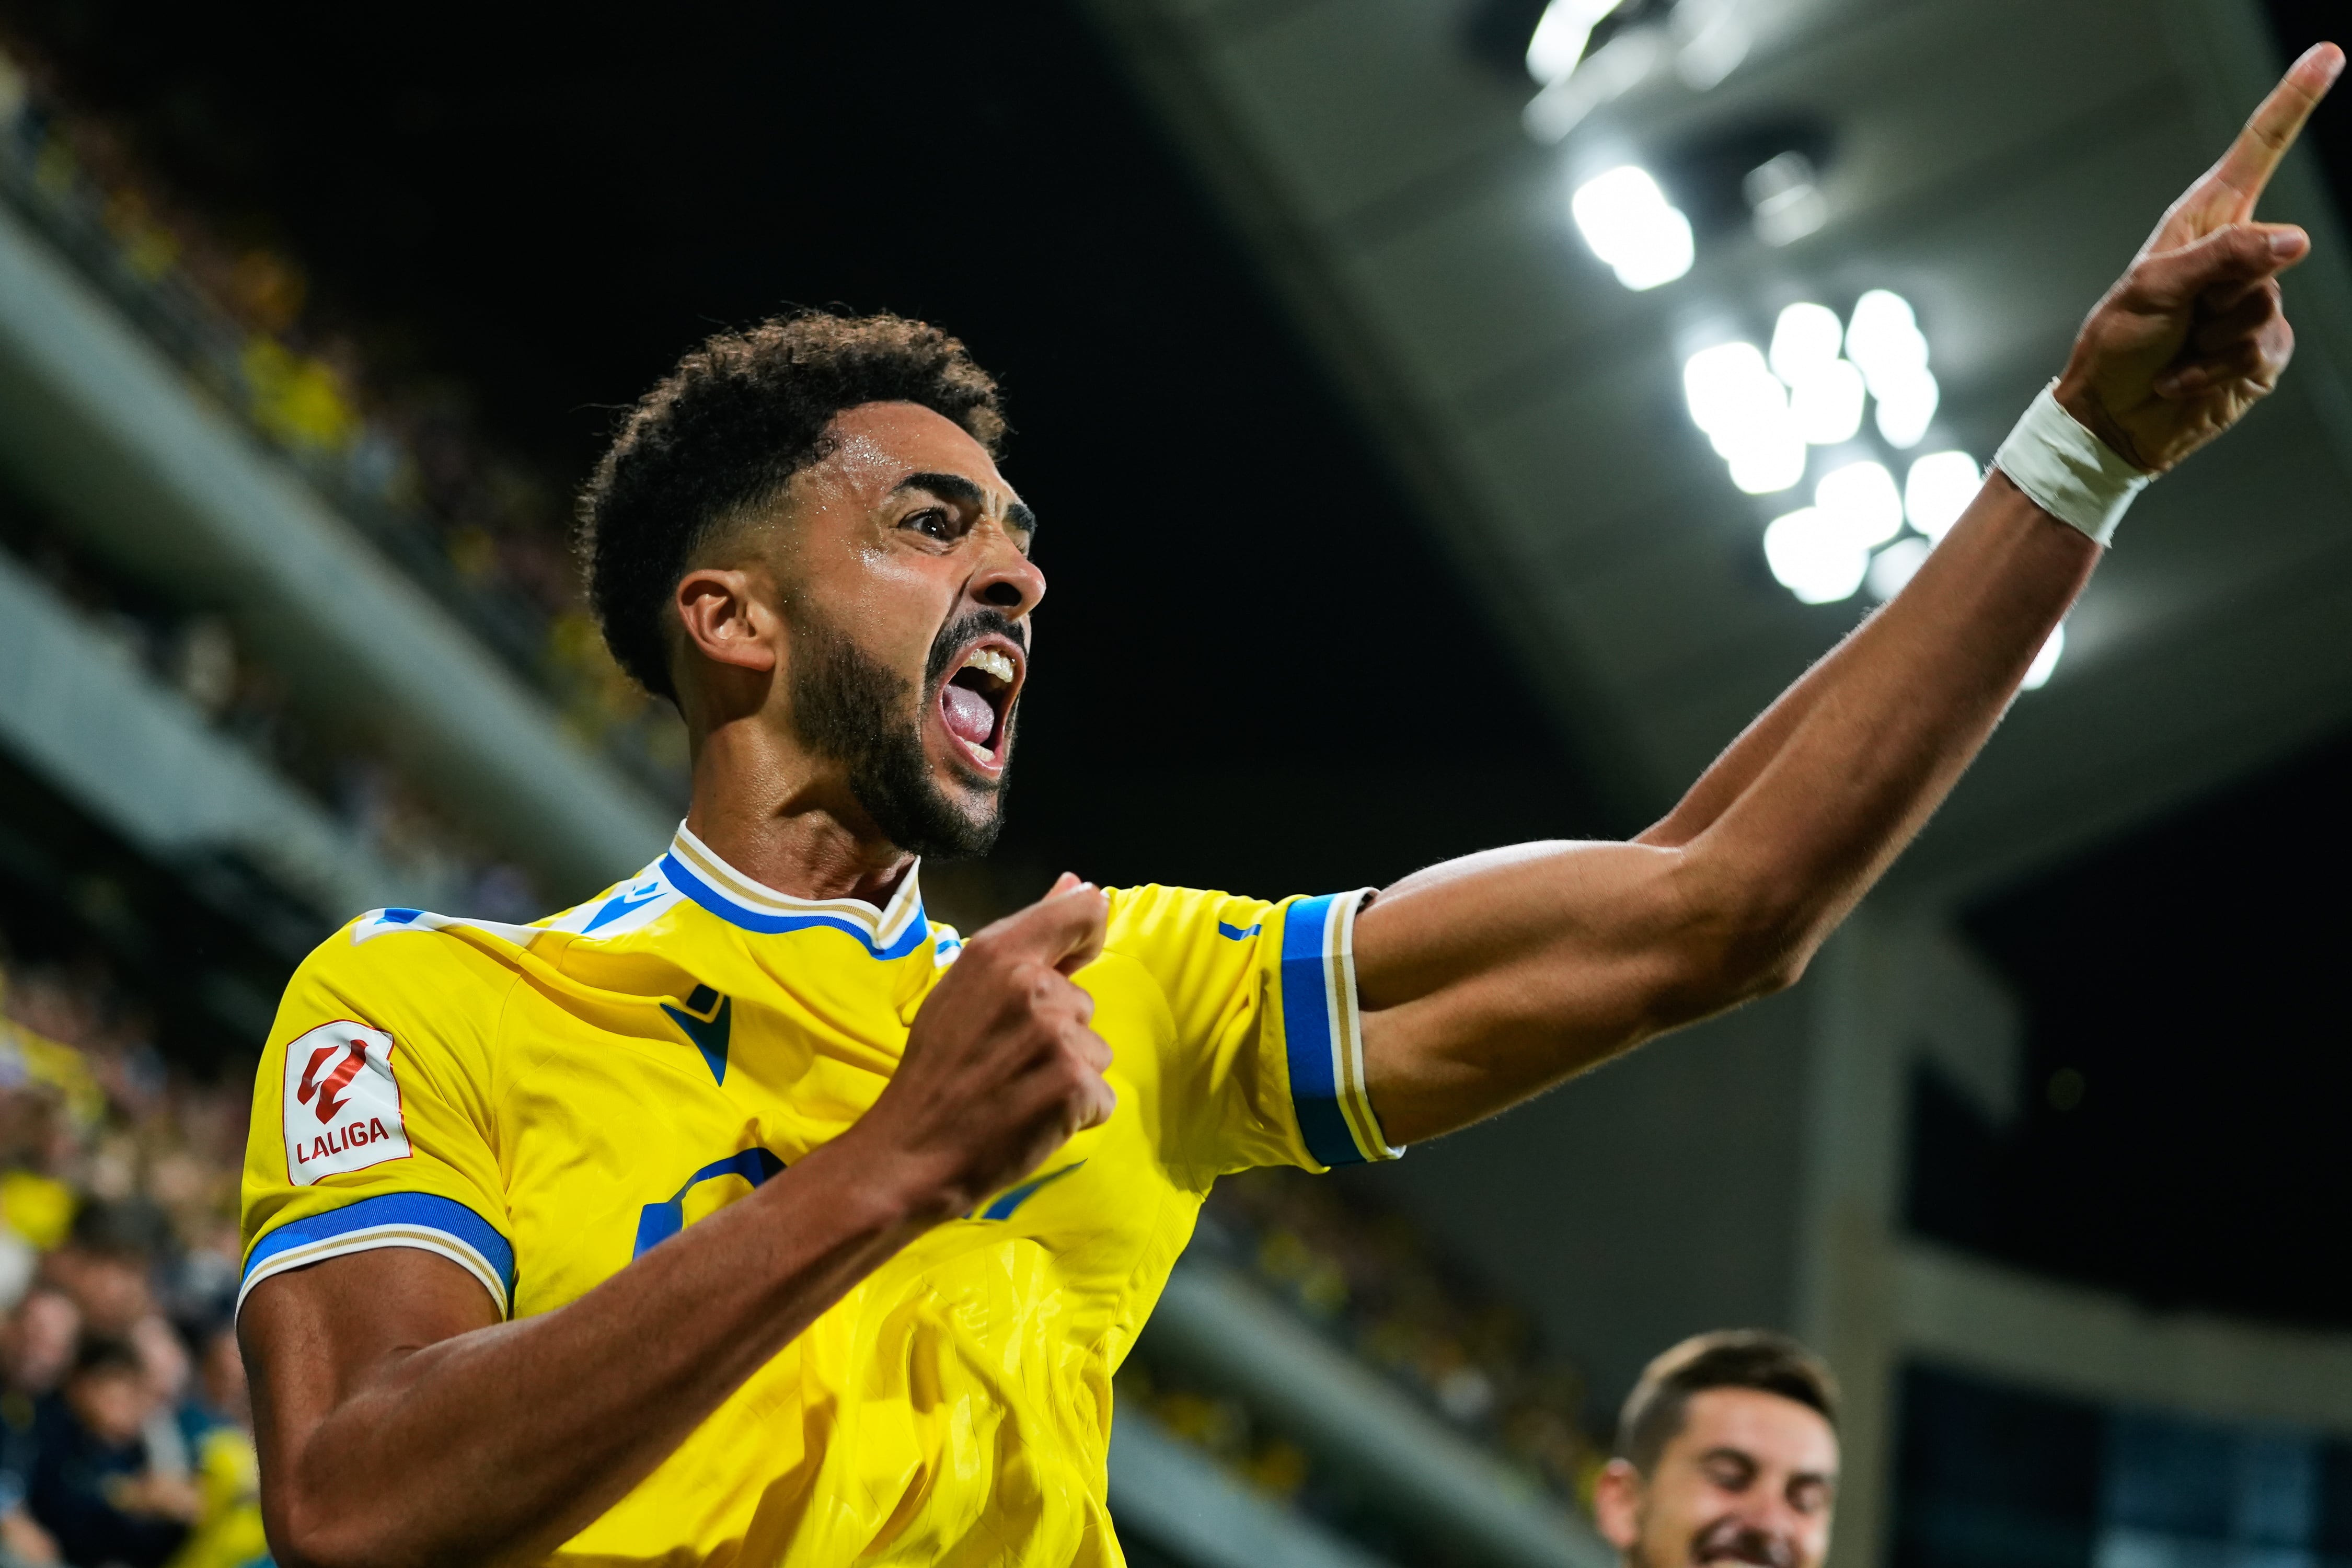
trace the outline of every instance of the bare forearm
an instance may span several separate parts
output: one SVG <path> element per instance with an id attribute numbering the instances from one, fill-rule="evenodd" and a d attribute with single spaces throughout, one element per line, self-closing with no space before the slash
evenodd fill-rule
<path id="1" fill-rule="evenodd" d="M 1782 984 L 1943 799 L 1997 721 L 2032 658 L 2086 580 L 2098 547 L 2044 514 L 1997 475 L 1904 593 L 1806 675 L 1719 760 L 1661 827 L 1634 843 L 1529 845 L 1433 868 L 1385 891 L 1359 924 L 1357 961 L 1371 1098 L 1390 1136 L 1410 1142 L 1467 1125 L 1657 1034 Z"/>
<path id="2" fill-rule="evenodd" d="M 257 1387 L 272 1534 L 285 1561 L 317 1564 L 446 1564 L 535 1561 L 590 1521 L 662 1461 L 730 1392 L 919 1228 L 885 1186 L 858 1170 L 855 1150 L 835 1144 L 767 1184 L 759 1193 L 681 1233 L 573 1303 L 536 1318 L 457 1333 L 391 1357 L 336 1398 Z M 277 1367 L 324 1370 L 336 1364 L 331 1314 L 367 1306 L 273 1292 L 299 1275 L 265 1284 L 247 1305 L 245 1330 L 274 1337 Z M 273 1415 L 278 1405 L 328 1410 L 304 1430 L 288 1430 Z M 403 1255 L 377 1251 L 322 1265 L 311 1274 L 346 1265 L 396 1267 Z M 363 1295 L 374 1282 L 357 1270 L 345 1283 Z"/>
<path id="3" fill-rule="evenodd" d="M 2100 553 L 2090 539 L 2046 515 L 1996 470 L 1969 510 L 1903 593 L 1813 668 L 1752 731 L 1691 793 L 1700 797 L 1727 796 L 1685 850 L 1695 878 L 1762 916 L 1761 931 L 1809 952 L 1927 820 L 1990 736 L 2035 655 L 2079 595 Z"/>

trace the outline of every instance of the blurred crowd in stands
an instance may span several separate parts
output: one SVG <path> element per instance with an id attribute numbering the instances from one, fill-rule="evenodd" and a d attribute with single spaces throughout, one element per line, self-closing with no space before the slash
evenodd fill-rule
<path id="1" fill-rule="evenodd" d="M 569 544 L 568 506 L 561 487 L 480 437 L 461 393 L 445 384 L 389 374 L 361 349 L 370 332 L 313 297 L 300 260 L 271 244 L 236 239 L 159 180 L 121 128 L 69 102 L 38 57 L 16 40 L 0 40 L 0 196 L 70 258 L 187 375 L 274 450 L 554 703 L 571 729 L 663 796 L 683 796 L 684 735 L 672 712 L 621 676 L 583 606 Z"/>
<path id="2" fill-rule="evenodd" d="M 236 1195 L 250 1102 L 249 1067 L 204 1084 L 168 1066 L 150 1041 L 151 1020 L 99 966 L 15 963 L 0 937 L 0 1567 L 247 1568 L 268 1562 L 257 1501 L 257 1473 L 244 1372 L 231 1326 L 239 1261 Z"/>
<path id="3" fill-rule="evenodd" d="M 1591 1484 L 1609 1454 L 1585 1429 L 1586 1382 L 1573 1363 L 1545 1353 L 1530 1318 L 1434 1247 L 1426 1230 L 1359 1185 L 1278 1167 L 1223 1178 L 1208 1200 L 1189 1257 L 1213 1258 L 1244 1271 L 1341 1346 L 1382 1372 L 1439 1419 L 1502 1456 L 1534 1485 L 1559 1500 L 1589 1510 Z M 1256 1418 L 1241 1401 L 1204 1393 L 1151 1363 L 1148 1335 L 1118 1377 L 1121 1401 L 1150 1410 L 1172 1434 L 1198 1445 L 1250 1484 L 1359 1534 L 1379 1530 L 1360 1499 L 1318 1476 L 1306 1449 Z M 1382 1550 L 1401 1563 L 1421 1557 L 1413 1543 L 1383 1539 Z"/>
<path id="4" fill-rule="evenodd" d="M 38 511 L 11 495 L 0 492 L 0 552 L 32 571 L 127 661 L 181 696 L 215 729 L 244 747 L 338 817 L 355 840 L 427 905 L 499 920 L 529 921 L 549 911 L 528 875 L 452 823 L 415 789 L 404 773 L 354 731 L 323 734 L 289 701 L 285 679 L 242 649 L 232 626 L 218 616 L 194 611 L 111 571 L 47 525 Z"/>

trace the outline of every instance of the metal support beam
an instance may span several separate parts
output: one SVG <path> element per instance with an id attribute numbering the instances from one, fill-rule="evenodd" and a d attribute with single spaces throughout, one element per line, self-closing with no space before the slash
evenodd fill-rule
<path id="1" fill-rule="evenodd" d="M 1141 1346 L 1149 1354 L 1246 1401 L 1320 1458 L 1364 1488 L 1383 1508 L 1471 1559 L 1506 1568 L 1611 1568 L 1617 1557 L 1583 1520 L 1555 1506 L 1522 1478 L 1429 1415 L 1359 1361 L 1319 1337 L 1228 1268 L 1189 1260 L 1178 1267 L 1145 1331 Z"/>
<path id="2" fill-rule="evenodd" d="M 177 370 L 14 213 L 0 205 L 0 459 L 60 518 L 109 558 L 226 611 L 243 634 L 315 708 L 349 712 L 404 760 L 430 795 L 537 872 L 558 898 L 579 898 L 640 864 L 667 838 L 666 815 L 560 730 L 553 712 L 278 460 L 188 386 Z"/>

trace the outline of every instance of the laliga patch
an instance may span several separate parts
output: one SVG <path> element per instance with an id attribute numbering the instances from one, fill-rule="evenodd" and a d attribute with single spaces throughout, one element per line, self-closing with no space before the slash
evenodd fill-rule
<path id="1" fill-rule="evenodd" d="M 390 1059 L 395 1045 L 390 1034 L 344 1020 L 320 1026 L 290 1043 L 287 1049 L 282 1111 L 289 1181 L 298 1185 L 310 1185 L 323 1176 L 352 1172 L 410 1155 L 411 1149 L 401 1114 L 401 1099 Z"/>

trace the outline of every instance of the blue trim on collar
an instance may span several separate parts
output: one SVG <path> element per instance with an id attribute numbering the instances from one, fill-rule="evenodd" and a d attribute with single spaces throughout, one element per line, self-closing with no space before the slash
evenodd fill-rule
<path id="1" fill-rule="evenodd" d="M 931 940 L 927 914 L 919 901 L 904 932 L 886 948 L 877 946 L 872 935 L 854 922 L 841 917 L 824 914 L 768 914 L 749 910 L 710 886 L 673 854 L 666 854 L 658 864 L 668 881 L 706 910 L 742 929 L 763 934 L 777 934 L 820 927 L 830 928 L 853 936 L 875 959 L 892 960 L 911 954 Z"/>

